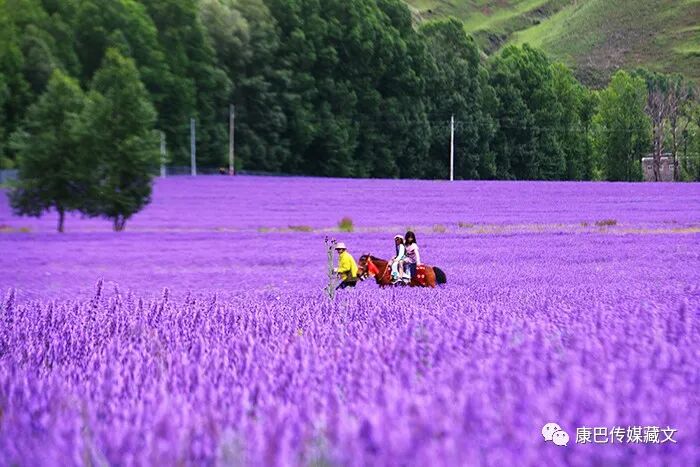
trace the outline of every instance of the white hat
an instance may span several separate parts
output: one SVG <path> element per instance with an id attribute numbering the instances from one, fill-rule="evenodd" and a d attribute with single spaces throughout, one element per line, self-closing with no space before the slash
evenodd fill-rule
<path id="1" fill-rule="evenodd" d="M 402 235 L 401 235 L 395 235 L 394 239 L 401 239 L 403 242 L 404 238 Z"/>
<path id="2" fill-rule="evenodd" d="M 346 245 L 342 242 L 340 242 L 336 244 L 335 249 L 338 250 L 343 249 L 347 249 Z"/>

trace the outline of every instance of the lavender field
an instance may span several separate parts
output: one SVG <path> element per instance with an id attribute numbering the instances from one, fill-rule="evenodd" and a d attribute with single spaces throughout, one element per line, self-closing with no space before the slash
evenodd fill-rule
<path id="1" fill-rule="evenodd" d="M 126 232 L 114 234 L 107 220 L 68 218 L 65 235 L 55 233 L 56 216 L 33 219 L 13 217 L 2 194 L 0 211 L 0 465 L 570 465 L 698 465 L 700 457 L 700 186 L 691 184 L 441 182 L 237 177 L 182 177 L 156 181 L 153 203 L 128 223 Z M 392 237 L 410 227 L 416 231 L 424 261 L 446 271 L 449 283 L 440 289 L 380 289 L 368 281 L 339 294 L 332 304 L 325 295 L 325 235 L 343 240 L 356 257 L 365 252 L 388 258 L 392 251 Z M 577 427 L 655 427 L 675 429 L 672 441 L 614 439 L 596 443 L 577 443 Z M 544 441 L 540 429 L 548 422 L 556 422 L 572 437 L 566 447 Z M 341 217 L 353 219 L 355 232 L 338 232 Z"/>

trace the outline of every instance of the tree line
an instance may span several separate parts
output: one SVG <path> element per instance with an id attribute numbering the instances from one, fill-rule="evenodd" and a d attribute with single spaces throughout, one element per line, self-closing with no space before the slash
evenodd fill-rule
<path id="1" fill-rule="evenodd" d="M 580 83 L 566 65 L 551 62 L 544 53 L 528 46 L 510 46 L 487 58 L 455 18 L 415 25 L 405 3 L 395 0 L 0 0 L 0 165 L 19 168 L 21 187 L 13 191 L 13 206 L 34 216 L 48 209 L 75 210 L 112 219 L 117 230 L 148 200 L 151 185 L 146 181 L 159 162 L 158 132 L 165 133 L 170 165 L 189 164 L 189 119 L 197 119 L 197 164 L 212 167 L 225 166 L 228 148 L 228 107 L 235 103 L 237 169 L 325 176 L 362 177 L 446 178 L 449 172 L 449 120 L 453 114 L 456 121 L 455 177 L 459 179 L 577 180 L 640 180 L 642 156 L 653 153 L 657 177 L 662 154 L 672 154 L 676 180 L 700 178 L 700 115 L 695 87 L 680 76 L 667 76 L 643 70 L 616 73 L 607 88 L 595 91 Z"/>

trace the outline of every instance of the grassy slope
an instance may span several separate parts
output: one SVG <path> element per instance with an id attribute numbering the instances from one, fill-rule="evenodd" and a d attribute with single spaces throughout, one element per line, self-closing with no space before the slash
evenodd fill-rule
<path id="1" fill-rule="evenodd" d="M 602 85 L 616 69 L 643 66 L 655 70 L 682 73 L 700 82 L 700 0 L 454 0 L 408 0 L 418 21 L 451 14 L 465 21 L 465 29 L 474 35 L 485 50 L 492 52 L 506 42 L 520 43 L 527 42 L 542 48 L 554 58 L 574 66 L 580 78 L 590 84 Z"/>
<path id="2" fill-rule="evenodd" d="M 493 51 L 505 42 L 513 32 L 525 29 L 534 25 L 568 5 L 570 0 L 407 0 L 417 20 L 427 20 L 447 16 L 457 17 L 465 23 L 465 29 L 474 35 L 486 51 Z"/>

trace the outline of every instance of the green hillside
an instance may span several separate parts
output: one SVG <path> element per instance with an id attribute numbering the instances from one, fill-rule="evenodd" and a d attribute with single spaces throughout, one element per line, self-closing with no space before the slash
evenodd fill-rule
<path id="1" fill-rule="evenodd" d="M 418 22 L 444 16 L 455 16 L 464 21 L 466 30 L 474 35 L 481 46 L 488 53 L 494 52 L 505 43 L 530 43 L 545 50 L 550 56 L 574 67 L 579 77 L 589 84 L 599 85 L 605 82 L 613 71 L 619 68 L 634 68 L 640 66 L 659 71 L 680 72 L 700 82 L 700 0 L 436 0 L 407 0 Z"/>

